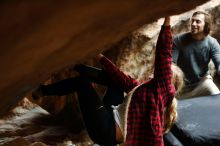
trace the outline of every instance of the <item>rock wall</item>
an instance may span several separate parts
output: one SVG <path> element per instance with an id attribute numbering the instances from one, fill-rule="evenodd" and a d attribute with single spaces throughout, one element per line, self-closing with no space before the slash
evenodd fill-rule
<path id="1" fill-rule="evenodd" d="M 126 36 L 132 31 L 161 17 L 168 15 L 177 14 L 194 8 L 199 5 L 209 0 L 188 0 L 186 3 L 185 0 L 174 0 L 176 1 L 162 0 L 147 1 L 139 0 L 131 0 L 127 1 L 121 0 L 102 1 L 98 0 L 83 1 L 59 0 L 39 0 L 41 1 L 33 0 L 32 1 L 24 0 L 20 1 L 16 0 L 7 1 L 3 0 L 0 3 L 0 42 L 1 46 L 0 65 L 1 70 L 0 75 L 0 117 L 7 112 L 26 94 L 47 78 L 52 73 L 83 60 L 93 57 L 99 52 L 103 51 Z"/>
<path id="2" fill-rule="evenodd" d="M 153 70 L 154 61 L 155 53 L 155 46 L 159 31 L 162 24 L 163 18 L 149 24 L 148 24 L 134 31 L 127 36 L 108 48 L 109 49 L 103 53 L 110 58 L 119 68 L 138 80 L 147 80 L 151 74 Z M 174 35 L 178 33 L 185 32 L 190 30 L 189 25 L 189 20 L 194 10 L 204 10 L 208 12 L 213 15 L 213 27 L 211 35 L 212 35 L 218 39 L 219 23 L 218 18 L 220 1 L 219 3 L 215 0 L 199 7 L 193 10 L 176 16 L 172 16 L 172 30 Z M 57 97 L 51 96 L 53 97 L 42 98 L 33 102 L 36 103 L 49 112 L 54 115 L 60 116 L 64 119 L 70 115 L 63 115 L 64 113 L 69 113 L 69 111 L 73 112 L 70 117 L 75 117 L 70 120 L 69 125 L 74 122 L 80 123 L 80 120 L 75 120 L 80 118 L 76 112 L 80 112 L 78 108 L 73 106 L 71 109 L 68 109 L 68 112 L 66 111 L 65 104 L 71 102 L 73 103 L 73 105 L 77 104 L 77 98 L 74 94 L 62 97 Z M 53 74 L 49 80 L 45 82 L 45 84 L 58 81 L 58 80 L 77 75 L 71 68 L 67 68 L 59 72 Z M 86 64 L 93 65 L 99 65 L 92 59 L 85 61 Z M 215 77 L 215 81 L 218 85 L 220 81 Z M 212 72 L 214 73 L 214 69 Z"/>
<path id="3" fill-rule="evenodd" d="M 24 69 L 36 71 L 37 76 L 32 73 L 27 76 L 29 76 L 25 81 L 21 80 L 22 84 L 16 85 L 11 84 L 18 80 L 12 80 L 20 76 L 25 70 L 20 70 L 19 74 L 10 80 L 10 86 L 14 88 L 15 93 L 9 93 L 5 91 L 4 94 L 0 94 L 2 101 L 0 107 L 5 107 L 5 109 L 0 108 L 1 116 L 11 108 L 15 106 L 20 97 L 11 98 L 15 95 L 19 95 L 22 90 L 26 93 L 42 81 L 45 85 L 59 80 L 77 75 L 71 68 L 71 66 L 78 62 L 85 62 L 86 64 L 97 65 L 92 58 L 99 52 L 104 51 L 104 54 L 110 58 L 113 62 L 123 70 L 135 78 L 141 80 L 146 80 L 153 70 L 155 43 L 159 32 L 162 19 L 155 20 L 159 18 L 159 14 L 151 19 L 156 21 L 133 31 L 129 28 L 120 28 L 120 31 L 125 31 L 113 40 L 106 40 L 101 42 L 100 38 L 92 38 L 95 43 L 89 43 L 87 41 L 82 39 L 78 42 L 86 42 L 88 43 L 83 45 L 92 50 L 80 50 L 80 52 L 74 52 L 74 49 L 72 54 L 64 47 L 60 48 L 55 46 L 59 43 L 59 38 L 53 38 L 52 44 L 46 44 L 50 41 L 48 37 L 44 48 L 42 42 L 38 44 L 34 40 L 34 36 L 29 43 L 21 45 L 22 44 L 21 40 L 25 41 L 28 37 L 24 39 L 23 37 L 16 40 L 16 37 L 12 38 L 5 38 L 4 47 L 9 48 L 15 46 L 15 52 L 18 53 L 18 63 L 20 59 L 31 52 L 32 52 L 36 62 L 33 64 L 33 68 L 25 68 L 25 66 L 20 66 Z M 4 137 L 4 139 L 12 142 L 8 143 L 17 144 L 20 142 L 29 144 L 38 141 L 53 145 L 69 139 L 78 145 L 92 145 L 93 143 L 89 138 L 85 130 L 75 94 L 71 94 L 71 95 L 59 97 L 43 97 L 36 101 L 34 101 L 37 105 L 28 102 L 26 106 L 27 101 L 26 97 L 18 107 L 13 110 L 10 116 L 0 121 L 0 129 L 4 129 L 4 132 L 0 131 L 0 137 Z M 199 8 L 208 11 L 214 16 L 214 25 L 212 34 L 220 41 L 219 30 L 219 8 L 220 2 L 217 0 L 213 0 Z M 188 29 L 188 19 L 193 11 L 172 17 L 173 30 L 174 34 L 189 30 Z M 35 13 L 31 14 L 34 16 L 36 15 L 46 17 L 39 19 L 43 23 L 49 16 L 42 13 L 48 8 L 49 1 L 42 7 L 41 3 L 37 5 L 32 5 L 31 7 L 36 9 L 43 8 L 44 11 L 39 14 Z M 10 39 L 12 39 L 25 48 L 30 50 L 28 53 L 24 52 L 19 53 L 22 49 L 18 47 L 14 44 L 6 46 Z M 58 1 L 55 1 L 56 6 L 52 6 L 49 11 L 51 16 L 56 17 L 54 8 L 60 8 L 65 6 L 58 6 Z M 42 59 L 48 56 L 52 56 L 46 59 L 51 66 L 43 65 L 38 55 L 43 55 Z M 14 50 L 9 49 L 8 53 L 3 51 L 4 57 L 0 59 L 6 59 L 7 54 L 11 54 L 13 57 Z M 164 15 L 180 13 L 173 10 L 168 9 Z M 17 34 L 23 35 L 21 32 L 24 28 L 17 27 L 21 30 L 14 28 L 16 36 Z M 97 42 L 99 46 L 100 42 L 106 48 L 102 50 L 95 48 Z M 30 8 L 28 4 L 24 2 L 17 10 L 21 10 L 21 8 Z M 31 44 L 37 45 L 33 49 L 42 48 L 39 51 L 33 50 L 26 46 L 28 44 L 33 47 Z M 46 49 L 54 43 L 56 51 Z M 71 43 L 66 45 L 67 49 L 77 44 Z M 56 60 L 54 57 L 59 55 L 57 54 L 61 53 L 60 58 Z M 59 19 L 62 15 L 61 10 L 56 12 L 56 14 L 60 14 Z M 45 31 L 39 29 L 39 36 Z M 10 95 L 8 99 L 4 100 L 6 96 L 1 96 L 2 95 Z M 17 5 L 15 3 L 11 3 L 14 9 Z M 220 79 L 215 77 L 215 81 L 219 83 Z M 46 20 L 48 24 L 51 28 L 50 20 Z M 24 89 L 24 85 L 28 85 L 28 89 Z M 16 59 L 11 61 L 16 65 Z M 35 68 L 37 62 L 41 64 Z M 119 31 L 118 28 L 110 31 Z M 67 54 L 63 53 L 61 49 L 63 49 Z M 70 58 L 71 62 L 65 62 Z M 40 75 L 37 73 L 43 73 L 46 75 Z M 2 3 L 5 5 L 9 5 L 9 3 Z M 51 32 L 46 34 L 52 36 Z M 12 70 L 13 66 L 7 69 Z M 10 106 L 3 106 L 9 103 Z M 3 80 L 3 76 L 1 81 L 5 81 L 7 78 Z M 12 128 L 7 129 L 8 125 Z M 86 8 L 91 7 L 88 4 Z M 27 22 L 26 16 L 23 16 Z M 41 24 L 35 24 L 36 27 Z M 9 25 L 6 32 L 9 31 Z M 48 27 L 44 26 L 46 31 Z M 29 94 L 28 98 L 32 100 Z M 36 124 L 41 126 L 37 128 Z M 47 70 L 43 69 L 48 66 Z M 25 24 L 22 20 L 21 24 Z M 128 21 L 124 21 L 127 25 Z M 54 66 L 56 62 L 58 66 Z M 38 105 L 39 105 L 44 109 L 41 109 Z M 57 24 L 57 27 L 62 24 Z M 111 28 L 108 24 L 108 29 Z M 80 61 L 79 58 L 84 58 Z M 127 32 L 132 31 L 131 34 Z M 33 63 L 31 60 L 29 64 Z M 66 69 L 60 69 L 64 67 Z M 14 137 L 14 141 L 11 141 Z M 56 28 L 54 31 L 57 32 Z"/>
<path id="4" fill-rule="evenodd" d="M 146 80 L 153 71 L 154 57 L 155 49 L 155 45 L 158 35 L 163 19 L 159 19 L 151 24 L 148 24 L 136 30 L 118 42 L 114 45 L 110 46 L 108 50 L 103 53 L 113 61 L 116 65 L 120 67 L 120 69 L 124 71 L 133 77 L 140 80 Z M 36 103 L 54 115 L 62 117 L 64 122 L 68 117 L 68 121 L 64 124 L 70 125 L 74 123 L 73 125 L 77 125 L 81 122 L 81 118 L 78 115 L 78 111 L 79 109 L 74 106 L 68 109 L 66 108 L 61 108 L 57 103 L 61 103 L 65 107 L 64 103 L 70 103 L 67 99 L 73 99 L 72 105 L 76 105 L 77 103 L 77 96 L 72 95 L 65 97 L 49 97 L 46 99 L 40 100 L 34 102 Z M 217 29 L 219 24 L 217 20 L 218 18 L 220 2 L 213 4 L 210 8 L 210 2 L 206 4 L 193 10 L 176 16 L 172 16 L 172 30 L 174 35 L 182 32 L 189 31 L 189 19 L 192 15 L 193 11 L 202 9 L 212 14 L 214 19 L 213 23 L 213 27 L 211 35 L 215 36 L 218 39 L 215 34 L 219 34 Z M 57 74 L 52 75 L 52 81 L 55 82 L 60 79 L 69 77 L 75 75 L 73 71 L 67 69 Z M 85 64 L 95 65 L 99 65 L 92 60 L 87 60 Z M 220 80 L 215 76 L 215 82 L 219 85 Z M 57 101 L 52 101 L 55 99 Z M 64 114 L 68 112 L 69 114 Z M 71 110 L 72 114 L 70 114 Z M 72 74 L 69 73 L 72 72 Z"/>

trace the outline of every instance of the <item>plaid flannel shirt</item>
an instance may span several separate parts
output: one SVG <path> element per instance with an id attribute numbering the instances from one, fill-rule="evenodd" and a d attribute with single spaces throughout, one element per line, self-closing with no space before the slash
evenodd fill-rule
<path id="1" fill-rule="evenodd" d="M 154 72 L 154 76 L 151 80 L 144 83 L 136 89 L 133 95 L 129 106 L 128 115 L 127 135 L 125 144 L 128 146 L 164 146 L 163 137 L 163 113 L 166 106 L 169 102 L 171 102 L 175 94 L 175 90 L 173 85 L 171 85 L 172 72 L 171 70 L 172 54 L 171 56 L 172 40 L 172 36 L 170 26 L 162 26 L 157 42 L 156 49 L 155 65 Z M 122 89 L 127 93 L 133 89 L 133 88 L 141 83 L 120 71 L 112 62 L 105 57 L 100 58 L 100 62 L 105 70 L 112 83 Z"/>

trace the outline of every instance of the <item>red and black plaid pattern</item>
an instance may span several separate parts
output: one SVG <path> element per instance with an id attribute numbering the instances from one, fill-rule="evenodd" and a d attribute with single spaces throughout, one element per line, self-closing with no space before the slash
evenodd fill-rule
<path id="1" fill-rule="evenodd" d="M 163 146 L 163 132 L 162 134 L 163 126 L 163 115 L 164 109 L 168 103 L 173 99 L 175 92 L 174 88 L 171 84 L 171 79 L 172 75 L 171 66 L 172 58 L 171 54 L 172 42 L 172 36 L 170 26 L 163 26 L 159 35 L 156 47 L 155 67 L 154 72 L 154 78 L 148 82 L 141 85 L 134 93 L 132 97 L 131 102 L 129 106 L 128 116 L 126 145 L 129 146 Z M 141 83 L 120 71 L 112 62 L 103 56 L 100 61 L 107 73 L 109 78 L 114 84 L 118 86 L 126 92 L 130 91 L 136 86 Z"/>

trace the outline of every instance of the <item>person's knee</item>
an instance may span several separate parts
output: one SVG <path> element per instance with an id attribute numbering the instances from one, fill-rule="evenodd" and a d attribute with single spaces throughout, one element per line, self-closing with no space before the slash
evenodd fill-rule
<path id="1" fill-rule="evenodd" d="M 212 78 L 206 78 L 203 82 L 202 86 L 204 86 L 204 87 L 207 91 L 207 93 L 208 91 L 210 95 L 219 94 L 220 92 L 218 88 L 214 82 L 213 82 Z"/>

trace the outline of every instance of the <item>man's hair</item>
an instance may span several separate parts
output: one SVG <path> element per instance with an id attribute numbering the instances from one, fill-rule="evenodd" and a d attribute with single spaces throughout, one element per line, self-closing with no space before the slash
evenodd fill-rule
<path id="1" fill-rule="evenodd" d="M 212 19 L 211 15 L 203 11 L 197 11 L 193 13 L 192 16 L 192 17 L 199 14 L 203 14 L 205 17 L 205 21 L 204 19 L 205 22 L 204 31 L 203 31 L 205 35 L 208 35 L 210 32 L 212 23 Z"/>

